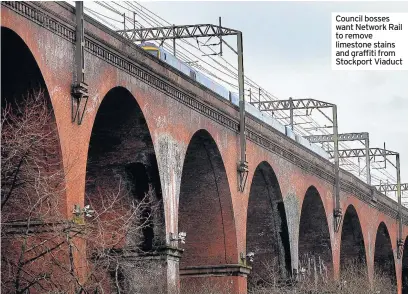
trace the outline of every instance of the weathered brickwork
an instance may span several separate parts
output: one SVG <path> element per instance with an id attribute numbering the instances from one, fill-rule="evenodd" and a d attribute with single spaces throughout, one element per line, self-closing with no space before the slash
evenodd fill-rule
<path id="1" fill-rule="evenodd" d="M 52 104 L 58 130 L 63 163 L 66 170 L 66 217 L 71 217 L 74 204 L 84 205 L 86 193 L 92 190 L 89 178 L 107 179 L 117 174 L 132 179 L 135 197 L 145 192 L 148 183 L 155 187 L 157 198 L 162 200 L 162 227 L 155 227 L 144 235 L 157 236 L 168 247 L 181 247 L 185 252 L 181 255 L 167 252 L 150 259 L 160 268 L 156 279 L 164 280 L 168 293 L 183 292 L 206 283 L 228 285 L 232 293 L 246 293 L 249 262 L 240 258 L 251 250 L 278 260 L 283 272 L 290 272 L 299 268 L 299 260 L 304 253 L 314 252 L 320 255 L 338 278 L 342 264 L 352 256 L 365 261 L 369 277 L 373 276 L 374 268 L 383 266 L 388 260 L 393 262 L 387 270 L 393 272 L 400 294 L 402 290 L 402 274 L 406 280 L 407 249 L 403 259 L 397 259 L 397 205 L 346 172 L 341 173 L 341 206 L 345 217 L 338 233 L 333 230 L 333 168 L 329 162 L 314 155 L 300 145 L 253 118 L 248 117 L 247 160 L 249 164 L 248 182 L 243 193 L 238 191 L 237 165 L 239 152 L 238 122 L 239 114 L 237 108 L 151 56 L 91 19 L 86 18 L 85 80 L 89 87 L 89 99 L 82 126 L 71 122 L 71 97 L 70 92 L 74 70 L 75 15 L 71 7 L 60 3 L 20 3 L 2 2 L 2 44 L 15 38 L 21 41 L 15 49 L 7 51 L 7 62 L 2 63 L 2 73 L 9 73 L 9 81 L 1 87 L 22 90 L 32 87 L 31 82 L 38 80 L 38 73 L 32 78 L 33 67 L 38 68 Z M 180 231 L 188 232 L 185 245 L 170 239 Z M 408 235 L 408 211 L 403 209 L 403 239 Z M 24 62 L 18 59 L 26 53 L 33 56 Z M 259 265 L 254 261 L 254 270 Z"/>

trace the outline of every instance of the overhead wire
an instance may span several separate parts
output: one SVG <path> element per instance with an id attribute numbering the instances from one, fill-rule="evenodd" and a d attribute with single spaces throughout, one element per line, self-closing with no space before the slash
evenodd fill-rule
<path id="1" fill-rule="evenodd" d="M 136 9 L 140 12 L 139 16 L 142 18 L 145 18 L 141 15 L 143 15 L 150 20 L 143 19 L 145 20 L 145 21 L 149 23 L 153 22 L 155 26 L 163 26 L 163 24 L 159 22 L 147 14 L 141 9 L 145 7 L 139 4 L 142 8 L 138 8 L 132 3 L 127 1 L 126 3 L 130 5 L 132 7 Z M 228 73 L 220 70 L 201 58 L 197 56 L 194 56 L 204 63 L 212 67 L 213 69 L 218 71 L 228 76 L 233 79 L 236 79 L 236 74 L 230 71 L 230 73 L 235 74 L 232 76 Z M 198 49 L 198 48 L 185 39 L 181 39 L 181 42 L 193 47 L 193 48 Z M 183 47 L 184 46 L 179 45 L 178 47 L 187 51 L 187 52 L 191 52 Z M 166 25 L 171 25 L 169 22 L 165 21 Z M 151 11 L 145 8 L 145 10 Z"/>
<path id="2" fill-rule="evenodd" d="M 164 25 L 151 17 L 142 10 L 143 8 L 153 14 L 157 17 L 163 20 L 166 24 L 171 25 L 171 23 L 158 16 L 154 13 L 140 4 L 138 5 L 142 8 L 138 8 L 134 5 L 129 3 L 132 7 L 136 9 L 157 26 L 161 26 Z M 259 88 L 264 90 L 268 94 L 266 95 L 275 99 L 272 100 L 277 100 L 277 97 L 269 93 L 264 89 L 260 87 L 257 83 L 246 77 L 246 84 L 250 86 Z M 208 57 L 214 61 L 214 62 L 225 69 L 232 74 L 234 78 L 237 78 L 238 74 L 229 69 L 224 65 L 217 61 L 211 56 Z M 195 65 L 196 68 L 203 70 L 210 75 L 218 79 L 231 85 L 231 83 L 227 82 L 219 77 L 206 70 L 201 66 Z M 312 119 L 307 120 L 303 117 L 300 118 L 306 123 L 314 124 L 319 129 L 320 125 Z M 361 172 L 356 164 L 350 160 L 345 160 L 352 164 L 353 170 L 361 174 Z M 187 40 L 181 39 L 182 42 L 194 48 L 199 50 L 204 53 L 202 50 L 189 42 Z M 232 76 L 214 67 L 207 62 L 199 58 L 199 60 L 203 62 L 224 74 L 230 77 Z M 384 172 L 380 170 L 380 174 L 381 173 L 388 177 L 393 177 L 386 171 Z M 225 59 L 221 57 L 224 61 L 236 70 L 237 70 L 234 66 Z M 297 127 L 298 131 L 305 134 L 303 129 Z M 343 143 L 338 144 L 345 148 L 349 147 Z M 209 48 L 213 53 L 217 53 L 213 49 L 209 47 Z M 329 134 L 329 132 L 323 129 L 323 133 Z M 182 49 L 186 49 L 181 46 L 178 46 Z M 310 135 L 312 132 L 305 132 Z M 377 178 L 374 174 L 373 177 L 375 179 Z M 288 123 L 287 119 L 285 123 Z M 143 20 L 147 21 L 146 19 Z M 388 175 L 384 174 L 387 173 Z"/>
<path id="3" fill-rule="evenodd" d="M 237 86 L 232 83 L 213 74 L 213 73 L 201 66 L 191 66 L 201 69 L 201 71 L 204 71 L 210 75 L 222 81 L 235 88 L 237 88 Z M 215 67 L 203 59 L 197 56 L 193 55 L 195 57 L 200 61 L 206 64 L 215 70 L 233 79 L 235 79 L 235 77 Z M 142 19 L 151 25 L 151 21 L 148 20 L 140 14 L 138 14 Z M 190 53 L 188 50 L 183 47 L 183 46 L 180 45 L 177 47 L 185 50 Z M 186 55 L 182 53 L 182 56 L 186 57 L 188 61 L 192 61 Z M 172 48 L 171 46 L 165 43 L 164 43 L 167 48 Z M 157 23 L 154 25 L 161 25 L 160 23 L 158 24 Z M 138 11 L 140 12 L 145 13 L 142 11 Z M 186 43 L 190 45 L 192 44 L 188 43 Z M 187 60 L 182 60 L 185 61 Z"/>
<path id="4" fill-rule="evenodd" d="M 177 54 L 183 62 L 190 63 L 190 66 L 197 68 L 200 71 L 211 76 L 237 90 L 238 86 L 234 83 L 238 77 L 237 68 L 223 57 L 218 55 L 218 57 L 224 61 L 226 65 L 223 64 L 210 55 L 207 55 L 212 62 L 222 68 L 221 70 L 216 66 L 204 60 L 179 44 Z M 163 26 L 163 24 L 153 17 L 158 18 L 166 24 L 170 25 L 172 24 L 139 3 L 140 8 L 131 2 L 125 1 L 126 7 L 116 2 L 110 2 L 112 5 L 105 2 L 96 1 L 97 4 L 124 18 L 122 22 L 87 8 L 94 15 L 99 15 L 99 20 L 101 16 L 116 22 L 124 24 L 124 27 L 127 28 L 126 21 L 134 22 L 134 20 L 114 7 L 115 5 L 129 12 L 134 13 L 150 26 Z M 251 89 L 259 89 L 264 94 L 263 96 L 272 100 L 278 100 L 278 98 L 270 93 L 245 75 L 245 84 Z M 300 116 L 302 123 L 308 123 L 324 134 L 331 134 L 328 130 L 322 128 L 316 121 L 309 117 Z M 204 67 L 200 64 L 194 64 L 194 59 L 203 63 L 212 69 L 233 80 L 234 82 L 227 81 Z M 354 162 L 348 159 L 346 162 L 351 164 L 352 170 L 357 173 L 361 179 L 365 172 L 361 172 L 358 165 Z M 275 117 L 287 125 L 289 121 L 284 115 L 284 111 L 274 111 Z M 181 42 L 201 52 L 207 54 L 200 47 L 193 44 L 187 40 L 181 38 Z M 296 125 L 295 130 L 302 135 L 310 135 L 314 133 L 310 130 L 306 130 Z M 390 175 L 388 171 L 378 170 L 382 175 L 395 181 L 394 177 Z M 372 173 L 372 177 L 374 181 L 380 181 L 381 178 Z M 164 41 L 163 46 L 170 50 L 173 47 Z M 348 148 L 348 145 L 340 141 L 338 145 L 344 148 Z M 206 46 L 213 53 L 217 53 L 214 49 Z M 297 110 L 295 114 L 301 114 Z M 373 167 L 377 163 L 371 163 Z M 154 17 L 148 14 L 149 13 L 155 16 Z M 142 25 L 138 22 L 141 27 Z"/>
<path id="5" fill-rule="evenodd" d="M 89 11 L 95 15 L 98 15 L 105 18 L 109 19 L 113 21 L 115 21 L 119 23 L 122 23 L 122 21 L 119 21 L 106 15 L 102 14 L 91 9 L 86 7 L 84 7 L 84 9 Z"/>

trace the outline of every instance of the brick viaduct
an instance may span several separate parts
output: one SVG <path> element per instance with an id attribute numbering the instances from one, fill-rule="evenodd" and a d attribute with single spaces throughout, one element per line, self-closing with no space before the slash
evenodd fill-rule
<path id="1" fill-rule="evenodd" d="M 250 115 L 247 119 L 247 160 L 249 164 L 248 182 L 243 193 L 238 191 L 237 166 L 239 150 L 239 112 L 237 107 L 160 61 L 156 59 L 91 18 L 85 18 L 85 47 L 86 81 L 89 86 L 89 100 L 81 126 L 71 122 L 71 90 L 75 69 L 75 13 L 72 7 L 63 3 L 45 2 L 41 3 L 1 2 L 2 64 L 2 95 L 21 94 L 35 83 L 45 86 L 51 101 L 59 134 L 62 159 L 66 172 L 66 216 L 72 217 L 72 207 L 76 204 L 84 205 L 87 178 L 111 176 L 115 173 L 130 172 L 140 181 L 153 183 L 163 199 L 165 242 L 169 248 L 159 254 L 166 269 L 161 272 L 169 293 L 174 293 L 188 281 L 206 280 L 217 281 L 230 286 L 234 293 L 246 293 L 247 279 L 254 271 L 262 269 L 261 261 L 277 258 L 283 273 L 291 272 L 299 267 L 299 257 L 306 253 L 318 254 L 333 271 L 335 277 L 339 276 L 342 266 L 350 258 L 363 259 L 371 279 L 375 268 L 381 266 L 393 276 L 398 286 L 398 293 L 402 293 L 403 268 L 408 266 L 406 249 L 402 258 L 397 258 L 397 204 L 345 171 L 341 171 L 341 207 L 344 215 L 339 231 L 335 232 L 333 224 L 333 166 L 329 163 Z M 187 232 L 186 244 L 179 245 L 169 237 L 181 231 Z M 241 255 L 250 251 L 256 252 L 252 272 Z M 403 241 L 408 234 L 408 210 L 403 209 Z M 176 249 L 178 245 L 185 250 L 182 254 Z"/>

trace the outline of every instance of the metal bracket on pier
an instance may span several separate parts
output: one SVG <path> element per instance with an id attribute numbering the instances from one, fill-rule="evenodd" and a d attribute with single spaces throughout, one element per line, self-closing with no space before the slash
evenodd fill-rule
<path id="1" fill-rule="evenodd" d="M 403 257 L 404 245 L 404 241 L 401 239 L 397 239 L 397 259 L 401 259 Z"/>
<path id="2" fill-rule="evenodd" d="M 334 209 L 334 213 L 333 211 L 334 217 L 334 226 L 335 232 L 338 232 L 340 228 L 340 225 L 342 221 L 343 216 L 341 208 Z"/>
<path id="3" fill-rule="evenodd" d="M 240 162 L 238 166 L 238 172 L 239 182 L 238 180 L 239 187 L 239 191 L 242 192 L 244 191 L 247 180 L 248 174 L 249 173 L 248 168 L 248 164 L 245 160 L 244 162 Z"/>
<path id="4" fill-rule="evenodd" d="M 88 97 L 88 93 L 87 84 L 83 83 L 75 83 L 72 85 L 72 89 L 71 94 L 72 94 L 71 101 L 71 106 L 72 122 L 78 121 L 77 122 L 78 125 L 81 125 L 85 112 L 89 96 Z"/>
<path id="5" fill-rule="evenodd" d="M 76 1 L 76 41 L 75 62 L 76 74 L 75 79 L 72 85 L 71 94 L 71 112 L 72 122 L 76 121 L 79 126 L 81 124 L 85 113 L 88 100 L 89 97 L 88 92 L 88 86 L 85 82 L 85 78 L 84 49 L 85 44 L 84 33 L 84 15 L 83 10 L 84 6 L 82 1 Z"/>

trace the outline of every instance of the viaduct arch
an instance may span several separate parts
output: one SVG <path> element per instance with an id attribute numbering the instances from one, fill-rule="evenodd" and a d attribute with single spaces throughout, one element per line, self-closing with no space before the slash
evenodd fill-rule
<path id="1" fill-rule="evenodd" d="M 285 209 L 279 184 L 276 176 L 271 166 L 266 161 L 262 161 L 257 167 L 252 178 L 249 195 L 249 199 L 247 212 L 246 239 L 246 253 L 254 252 L 254 260 L 251 273 L 248 278 L 249 287 L 256 286 L 260 283 L 265 283 L 270 282 L 274 279 L 286 278 L 291 275 L 291 262 L 288 227 L 286 217 Z M 270 276 L 271 273 L 278 273 L 278 276 Z"/>
<path id="2" fill-rule="evenodd" d="M 25 288 L 29 287 L 31 282 L 27 277 L 41 275 L 43 264 L 48 263 L 52 264 L 50 269 L 55 273 L 46 281 L 39 280 L 37 287 L 46 287 L 50 284 L 64 284 L 60 277 L 66 274 L 65 270 L 52 263 L 53 258 L 49 255 L 42 258 L 33 258 L 29 248 L 41 242 L 45 246 L 50 246 L 49 235 L 59 242 L 62 236 L 53 236 L 53 232 L 36 231 L 32 234 L 16 234 L 15 238 L 10 238 L 16 223 L 53 223 L 65 217 L 67 207 L 65 190 L 66 186 L 64 174 L 59 132 L 49 89 L 35 56 L 20 35 L 8 27 L 1 26 L 1 123 L 1 139 L 2 143 L 1 150 L 2 165 L 1 170 L 1 213 L 2 229 L 8 230 L 9 234 L 3 232 L 1 237 L 2 257 L 1 265 L 2 273 L 2 291 L 7 292 L 22 292 Z M 60 261 L 68 262 L 68 252 L 56 248 L 52 253 L 59 255 Z M 31 263 L 22 262 L 31 257 Z"/>
<path id="3" fill-rule="evenodd" d="M 341 232 L 340 257 L 340 278 L 347 280 L 353 275 L 360 275 L 361 282 L 362 284 L 365 280 L 368 284 L 367 258 L 366 249 L 364 238 L 359 217 L 355 207 L 351 204 L 349 204 L 346 210 L 342 225 Z"/>
<path id="4" fill-rule="evenodd" d="M 396 275 L 396 265 L 394 257 L 394 253 L 389 231 L 385 223 L 381 222 L 378 226 L 375 241 L 374 266 L 374 284 L 378 281 L 380 282 L 389 284 L 390 293 L 394 293 L 397 292 L 397 282 L 398 278 Z"/>
<path id="5" fill-rule="evenodd" d="M 102 261 L 94 263 L 96 275 L 106 279 L 111 275 L 119 278 L 116 287 L 126 292 L 159 292 L 163 286 L 157 281 L 156 268 L 160 266 L 160 262 L 151 261 L 148 256 L 157 255 L 165 244 L 165 231 L 163 201 L 157 162 L 150 132 L 143 114 L 137 102 L 131 93 L 125 87 L 116 87 L 108 91 L 99 106 L 94 122 L 89 143 L 86 174 L 85 204 L 89 204 L 99 213 L 97 221 L 89 220 L 96 226 L 101 226 L 103 236 L 96 236 L 87 240 L 88 251 Z M 101 260 L 111 258 L 115 264 L 110 266 Z M 106 250 L 114 250 L 116 254 L 104 254 Z M 112 292 L 115 288 L 105 286 L 107 292 Z"/>
<path id="6" fill-rule="evenodd" d="M 23 39 L 13 30 L 5 26 L 1 26 L 2 45 L 1 50 L 2 75 L 1 76 L 1 98 L 2 120 L 3 118 L 3 110 L 9 112 L 13 117 L 11 124 L 17 121 L 24 124 L 19 134 L 4 134 L 7 135 L 15 135 L 15 139 L 22 137 L 20 141 L 14 139 L 13 143 L 22 145 L 21 148 L 24 148 L 25 140 L 23 136 L 30 132 L 29 135 L 33 136 L 33 146 L 39 139 L 46 145 L 43 149 L 45 160 L 42 164 L 48 164 L 47 173 L 50 174 L 54 173 L 61 183 L 59 186 L 58 214 L 65 214 L 67 205 L 65 192 L 65 181 L 62 169 L 62 155 L 59 132 L 50 93 L 42 72 L 32 52 Z M 10 201 L 10 209 L 16 217 L 21 217 L 22 209 L 27 208 L 27 199 L 20 202 L 17 206 Z M 33 155 L 34 160 L 38 166 L 38 172 L 42 171 L 45 167 L 38 164 L 39 158 L 35 158 L 38 154 Z M 2 196 L 2 210 L 4 205 L 3 200 L 8 200 L 9 192 Z M 32 119 L 32 121 L 24 121 L 23 114 Z M 2 174 L 3 179 L 8 174 Z M 35 131 L 39 128 L 43 128 L 43 130 Z M 13 160 L 7 154 L 7 158 Z M 2 129 L 2 140 L 4 133 Z M 4 191 L 2 186 L 2 195 Z"/>
<path id="7" fill-rule="evenodd" d="M 189 142 L 184 160 L 180 189 L 178 216 L 178 226 L 179 230 L 187 233 L 186 242 L 183 246 L 184 252 L 180 262 L 180 269 L 186 271 L 198 271 L 213 266 L 224 266 L 233 262 L 236 255 L 236 236 L 231 194 L 226 172 L 222 158 L 216 143 L 208 131 L 202 129 L 195 132 Z M 200 277 L 185 275 L 181 281 L 181 293 L 190 293 L 202 287 L 208 287 L 209 285 L 201 282 Z M 212 284 L 218 284 L 217 278 L 210 278 Z"/>
<path id="8" fill-rule="evenodd" d="M 318 191 L 314 186 L 310 186 L 306 192 L 302 205 L 299 229 L 299 253 L 300 267 L 306 268 L 304 267 L 311 262 L 308 260 L 313 260 L 313 263 L 321 261 L 322 263 L 329 273 L 331 273 L 333 269 L 333 265 L 331 241 L 327 218 L 323 202 Z"/>

